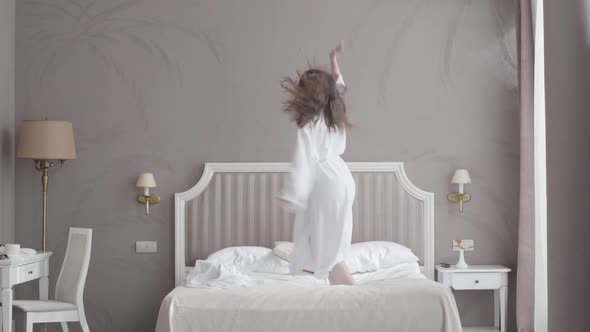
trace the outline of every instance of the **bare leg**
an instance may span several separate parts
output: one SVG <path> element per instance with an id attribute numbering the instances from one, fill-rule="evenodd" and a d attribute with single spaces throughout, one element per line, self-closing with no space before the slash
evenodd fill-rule
<path id="1" fill-rule="evenodd" d="M 349 271 L 347 266 L 344 262 L 340 262 L 334 266 L 332 270 L 329 274 L 329 281 L 331 285 L 354 285 L 355 281 Z"/>

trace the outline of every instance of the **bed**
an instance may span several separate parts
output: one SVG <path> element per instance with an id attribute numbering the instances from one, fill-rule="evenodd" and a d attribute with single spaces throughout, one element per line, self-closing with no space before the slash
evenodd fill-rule
<path id="1" fill-rule="evenodd" d="M 156 332 L 223 331 L 360 331 L 457 332 L 462 330 L 454 298 L 450 290 L 434 281 L 434 194 L 417 188 L 408 178 L 401 163 L 379 162 L 348 162 L 356 184 L 356 197 L 353 209 L 354 221 L 353 242 L 376 241 L 393 241 L 408 247 L 420 260 L 420 268 L 423 278 L 399 278 L 371 280 L 356 286 L 334 286 L 328 287 L 306 286 L 283 280 L 267 281 L 259 286 L 229 289 L 188 288 L 182 285 L 186 277 L 193 270 L 195 261 L 204 259 L 220 249 L 237 246 L 256 246 L 272 248 L 275 241 L 290 240 L 293 216 L 279 208 L 275 199 L 289 170 L 289 163 L 206 163 L 201 179 L 187 191 L 175 194 L 175 274 L 176 288 L 167 295 L 161 305 L 156 328 Z"/>

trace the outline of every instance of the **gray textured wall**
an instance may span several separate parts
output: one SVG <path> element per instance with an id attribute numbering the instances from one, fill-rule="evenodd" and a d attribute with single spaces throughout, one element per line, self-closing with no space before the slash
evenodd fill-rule
<path id="1" fill-rule="evenodd" d="M 15 0 L 0 0 L 0 243 L 14 242 L 14 188 L 15 183 L 14 160 L 14 126 L 15 114 L 14 103 L 15 91 L 14 87 L 15 63 Z"/>
<path id="2" fill-rule="evenodd" d="M 590 206 L 587 201 L 590 196 L 590 155 L 588 151 L 590 114 L 589 110 L 590 98 L 588 91 L 590 87 L 590 33 L 588 1 L 577 0 L 563 2 L 545 1 L 546 95 L 548 200 L 548 275 L 549 297 L 549 331 L 567 331 L 582 332 L 587 331 L 590 324 L 590 317 L 587 312 L 590 289 L 586 276 L 590 274 L 590 253 L 587 248 L 590 231 Z"/>
<path id="3" fill-rule="evenodd" d="M 467 255 L 468 263 L 505 264 L 515 268 L 518 200 L 518 120 L 516 89 L 514 6 L 511 0 L 315 1 L 119 1 L 20 1 L 17 6 L 17 120 L 45 118 L 71 120 L 75 126 L 79 157 L 50 176 L 48 248 L 55 253 L 51 266 L 55 278 L 64 253 L 67 230 L 70 226 L 94 227 L 94 245 L 85 303 L 93 331 L 148 331 L 153 328 L 160 301 L 173 286 L 173 193 L 183 191 L 196 182 L 206 161 L 285 161 L 290 158 L 295 130 L 281 111 L 280 78 L 304 67 L 307 59 L 326 64 L 328 49 L 341 38 L 348 43 L 342 66 L 349 88 L 347 98 L 353 125 L 345 158 L 350 161 L 404 161 L 410 178 L 421 188 L 436 192 L 436 260 L 454 263 L 457 256 L 451 250 L 452 238 L 475 239 L 476 251 Z M 39 175 L 28 161 L 17 161 L 17 237 L 24 245 L 39 245 Z M 462 320 L 467 324 L 492 323 L 492 295 L 487 293 L 457 294 Z M 140 171 L 154 171 L 162 201 L 148 218 L 135 200 L 134 182 Z M 448 183 L 456 167 L 470 168 L 475 183 L 466 188 L 474 195 L 463 216 L 457 213 L 458 206 L 448 203 L 445 195 L 454 188 Z M 151 255 L 134 254 L 135 240 L 158 240 L 159 253 Z"/>

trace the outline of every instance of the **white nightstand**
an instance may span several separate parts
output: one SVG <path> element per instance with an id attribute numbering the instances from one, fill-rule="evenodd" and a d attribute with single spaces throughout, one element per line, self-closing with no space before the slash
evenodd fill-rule
<path id="1" fill-rule="evenodd" d="M 443 284 L 457 290 L 494 290 L 494 317 L 495 327 L 464 327 L 463 332 L 469 332 L 482 331 L 480 332 L 495 331 L 506 332 L 507 301 L 508 287 L 508 273 L 512 270 L 504 266 L 498 265 L 471 265 L 466 269 L 456 269 L 452 266 L 449 268 L 444 268 L 440 266 L 435 266 L 438 273 L 437 279 L 439 283 Z"/>

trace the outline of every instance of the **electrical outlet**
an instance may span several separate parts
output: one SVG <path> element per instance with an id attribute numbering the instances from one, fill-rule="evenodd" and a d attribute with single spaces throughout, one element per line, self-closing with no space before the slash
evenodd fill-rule
<path id="1" fill-rule="evenodd" d="M 465 252 L 466 251 L 474 251 L 474 240 L 466 239 L 464 240 L 453 240 L 452 245 L 453 251 L 460 251 L 460 248 L 463 248 Z"/>
<path id="2" fill-rule="evenodd" d="M 157 252 L 157 241 L 136 241 L 136 253 L 153 253 Z"/>

